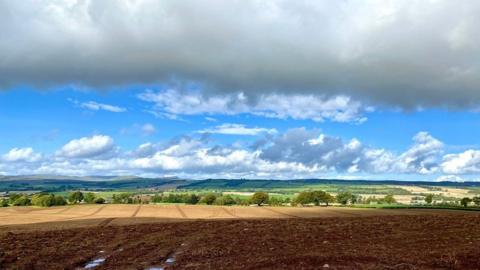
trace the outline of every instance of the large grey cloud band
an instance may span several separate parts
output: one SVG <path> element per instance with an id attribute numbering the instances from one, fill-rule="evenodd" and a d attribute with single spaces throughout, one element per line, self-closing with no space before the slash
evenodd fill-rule
<path id="1" fill-rule="evenodd" d="M 66 84 L 77 84 L 100 88 L 135 83 L 150 83 L 176 81 L 200 82 L 208 91 L 227 93 L 242 91 L 249 96 L 268 93 L 301 93 L 337 96 L 346 95 L 359 99 L 408 108 L 421 106 L 450 107 L 475 106 L 480 100 L 480 27 L 480 2 L 463 0 L 455 1 L 400 0 L 396 1 L 204 1 L 193 0 L 175 1 L 31 1 L 0 0 L 0 88 L 7 89 L 19 84 L 29 84 L 44 87 Z"/>

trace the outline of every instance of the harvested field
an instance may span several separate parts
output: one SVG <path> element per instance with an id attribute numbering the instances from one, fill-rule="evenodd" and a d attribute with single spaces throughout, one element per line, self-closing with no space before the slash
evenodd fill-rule
<path id="1" fill-rule="evenodd" d="M 102 222 L 103 219 L 115 219 L 111 222 L 116 223 L 118 219 L 127 218 L 132 222 L 138 223 L 144 220 L 150 221 L 154 220 L 158 221 L 171 220 L 196 219 L 231 219 L 254 218 L 304 218 L 327 217 L 356 217 L 378 215 L 404 215 L 438 213 L 438 210 L 419 210 L 399 209 L 394 211 L 390 210 L 334 207 L 258 207 L 224 206 L 186 205 L 131 205 L 109 204 L 107 205 L 78 205 L 47 208 L 29 207 L 18 207 L 0 208 L 0 226 L 5 225 L 14 225 L 50 222 L 75 221 L 84 221 L 90 224 L 92 219 Z"/>
<path id="2" fill-rule="evenodd" d="M 480 268 L 480 215 L 475 213 L 444 211 L 421 211 L 405 214 L 396 210 L 385 210 L 377 215 L 367 215 L 363 212 L 358 212 L 359 216 L 350 216 L 339 209 L 331 209 L 330 216 L 340 213 L 346 217 L 300 218 L 189 220 L 159 219 L 163 222 L 123 225 L 114 221 L 143 220 L 153 222 L 151 218 L 95 219 L 83 220 L 85 227 L 61 229 L 49 225 L 48 229 L 37 224 L 23 225 L 25 230 L 17 230 L 20 226 L 2 226 L 0 232 L 0 269 L 81 269 L 89 262 L 100 262 L 95 269 L 147 269 L 151 267 L 164 267 L 168 269 L 476 269 Z M 278 212 L 280 216 L 303 213 L 286 208 L 262 208 L 254 211 Z M 80 222 L 75 220 L 50 223 L 50 225 Z M 227 208 L 229 212 L 233 210 L 244 210 L 249 208 Z M 215 211 L 224 211 L 219 207 L 215 207 Z M 184 208 L 186 214 L 193 210 Z M 145 209 L 144 214 L 152 210 Z M 315 209 L 307 209 L 313 213 Z"/>

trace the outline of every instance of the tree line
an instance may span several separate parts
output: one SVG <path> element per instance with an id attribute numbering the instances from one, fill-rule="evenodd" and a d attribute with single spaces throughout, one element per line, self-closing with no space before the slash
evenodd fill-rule
<path id="1" fill-rule="evenodd" d="M 233 196 L 229 194 L 215 193 L 182 193 L 168 192 L 156 194 L 152 196 L 135 194 L 136 193 L 125 193 L 113 194 L 111 203 L 120 204 L 161 203 L 176 203 L 213 205 L 263 205 L 280 206 L 284 205 L 299 206 L 313 205 L 317 206 L 322 205 L 328 206 L 333 203 L 338 203 L 342 205 L 355 204 L 394 204 L 396 201 L 393 195 L 389 194 L 379 198 L 375 197 L 364 197 L 352 193 L 348 191 L 341 192 L 334 196 L 327 192 L 320 190 L 314 190 L 310 191 L 302 191 L 292 198 L 280 196 L 269 196 L 268 193 L 259 191 L 248 197 L 242 196 Z M 82 203 L 91 204 L 102 204 L 107 201 L 93 192 L 72 191 L 66 197 L 44 192 L 31 195 L 12 193 L 6 198 L 0 200 L 0 207 L 15 206 L 27 206 L 31 205 L 44 207 L 57 206 Z M 480 196 L 476 196 L 472 198 L 466 197 L 456 202 L 465 208 L 472 204 L 480 207 Z M 425 202 L 430 205 L 433 204 L 434 194 L 427 194 L 424 198 Z"/>
<path id="2" fill-rule="evenodd" d="M 227 194 L 211 193 L 198 194 L 196 193 L 164 193 L 156 194 L 147 200 L 143 200 L 141 196 L 127 193 L 115 194 L 112 197 L 112 202 L 115 203 L 127 204 L 146 203 L 182 203 L 196 205 L 194 204 L 217 205 L 246 205 L 255 204 L 259 205 L 268 204 L 274 204 L 279 205 L 288 201 L 280 198 L 273 197 L 269 197 L 268 193 L 262 192 L 257 192 L 248 198 L 244 198 Z"/>
<path id="3" fill-rule="evenodd" d="M 273 206 L 290 205 L 294 206 L 303 205 L 323 205 L 328 206 L 333 203 L 339 203 L 343 205 L 362 203 L 383 203 L 390 204 L 397 203 L 392 195 L 387 195 L 382 198 L 378 198 L 372 197 L 364 198 L 358 195 L 353 194 L 350 192 L 341 192 L 334 196 L 324 191 L 318 190 L 314 191 L 302 191 L 293 198 L 276 196 L 270 196 L 265 192 L 256 192 L 250 197 L 233 196 L 228 194 L 214 193 L 162 193 L 156 194 L 147 200 L 142 199 L 142 197 L 138 195 L 126 193 L 114 194 L 112 200 L 113 203 L 133 204 L 142 203 L 178 203 L 191 204 L 220 205 L 250 205 L 254 204 L 259 206 L 268 204 Z"/>
<path id="4" fill-rule="evenodd" d="M 17 206 L 29 206 L 31 205 L 44 207 L 57 206 L 61 206 L 69 204 L 67 203 L 73 204 L 82 203 L 96 203 L 98 204 L 105 203 L 105 199 L 101 197 L 97 197 L 94 193 L 90 192 L 85 194 L 79 191 L 75 191 L 68 194 L 67 199 L 63 196 L 49 193 L 39 193 L 31 195 L 31 196 L 24 194 L 13 193 L 9 194 L 8 198 L 5 198 L 0 201 L 0 207 Z"/>

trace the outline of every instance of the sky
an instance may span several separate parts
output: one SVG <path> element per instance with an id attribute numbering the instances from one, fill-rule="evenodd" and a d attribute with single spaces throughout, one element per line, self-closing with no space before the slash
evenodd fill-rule
<path id="1" fill-rule="evenodd" d="M 280 179 L 315 178 L 441 181 L 479 181 L 480 168 L 480 1 L 408 0 L 322 1 L 205 1 L 201 0 L 169 1 L 90 1 L 70 0 L 66 1 L 0 0 L 0 175 L 58 174 L 63 175 L 133 175 L 153 177 L 174 176 L 196 179 L 211 178 L 247 178 Z"/>

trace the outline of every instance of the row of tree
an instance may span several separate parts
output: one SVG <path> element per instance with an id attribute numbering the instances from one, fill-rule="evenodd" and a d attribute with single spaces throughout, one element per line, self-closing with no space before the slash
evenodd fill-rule
<path id="1" fill-rule="evenodd" d="M 68 197 L 68 201 L 72 204 L 75 204 L 83 202 L 89 204 L 101 204 L 105 203 L 105 199 L 101 197 L 97 197 L 94 193 L 90 192 L 86 193 L 85 194 L 80 191 L 75 191 L 77 192 L 71 192 Z"/>
<path id="2" fill-rule="evenodd" d="M 364 197 L 347 192 L 341 192 L 334 196 L 324 191 L 319 190 L 315 191 L 303 191 L 293 198 L 274 196 L 270 197 L 266 192 L 257 192 L 248 198 L 237 196 L 225 195 L 217 193 L 196 194 L 194 193 L 167 193 L 157 194 L 145 201 L 141 196 L 131 193 L 126 193 L 114 194 L 112 200 L 113 203 L 133 204 L 149 202 L 158 203 L 176 203 L 195 204 L 218 205 L 248 205 L 255 204 L 260 205 L 267 204 L 276 206 L 288 204 L 295 205 L 328 205 L 336 202 L 343 205 L 352 204 L 369 204 L 373 203 L 386 204 L 397 203 L 392 195 L 387 195 L 381 198 L 373 197 Z M 50 206 L 83 203 L 94 204 L 92 203 L 100 204 L 105 203 L 105 199 L 96 196 L 96 194 L 91 192 L 85 193 L 79 191 L 75 191 L 68 194 L 67 200 L 63 196 L 45 193 L 41 193 L 29 196 L 24 194 L 11 193 L 8 198 L 0 201 L 0 206 L 4 207 L 9 205 L 18 206 L 24 206 L 31 205 L 48 207 Z M 466 197 L 456 202 L 464 207 L 474 204 L 480 207 L 480 195 L 472 198 Z M 428 194 L 423 198 L 427 204 L 433 204 L 434 194 Z"/>
<path id="3" fill-rule="evenodd" d="M 472 198 L 466 197 L 465 197 L 460 200 L 460 204 L 464 207 L 468 207 L 469 204 L 473 203 L 477 206 L 480 206 L 480 196 L 476 196 Z"/>
<path id="4" fill-rule="evenodd" d="M 218 205 L 246 205 L 255 204 L 260 205 L 269 203 L 270 204 L 281 204 L 286 202 L 276 197 L 270 198 L 268 194 L 264 192 L 257 192 L 249 198 L 236 197 L 226 194 L 225 195 L 214 193 L 197 194 L 193 193 L 174 193 L 156 194 L 149 200 L 154 203 L 176 203 L 195 204 Z M 140 197 L 133 194 L 124 193 L 120 194 L 114 194 L 112 198 L 113 203 L 124 203 L 128 204 L 141 203 L 145 202 Z"/>
<path id="5" fill-rule="evenodd" d="M 69 193 L 68 198 L 68 202 L 67 201 L 64 196 L 51 194 L 47 193 L 40 193 L 29 196 L 25 194 L 21 194 L 13 193 L 9 194 L 8 199 L 2 199 L 0 202 L 0 207 L 17 206 L 27 206 L 32 205 L 45 207 L 66 205 L 67 203 L 75 204 L 80 202 L 91 203 L 105 203 L 104 199 L 100 197 L 96 197 L 95 194 L 90 192 L 85 194 L 79 191 Z"/>
<path id="6" fill-rule="evenodd" d="M 317 205 L 324 204 L 327 206 L 331 203 L 337 202 L 343 205 L 352 204 L 369 204 L 373 203 L 384 204 L 392 204 L 397 202 L 391 194 L 385 196 L 381 198 L 371 197 L 367 197 L 365 198 L 347 191 L 339 193 L 335 196 L 323 191 L 305 191 L 299 193 L 292 203 L 292 204 L 297 205 L 305 205 L 312 204 Z"/>
<path id="7" fill-rule="evenodd" d="M 453 203 L 460 203 L 461 206 L 466 207 L 473 203 L 476 207 L 480 206 L 480 196 L 476 196 L 472 198 L 468 197 L 461 198 L 460 201 L 456 201 Z M 426 194 L 424 199 L 427 204 L 432 204 L 434 200 L 434 194 Z"/>
<path id="8" fill-rule="evenodd" d="M 238 196 L 232 196 L 227 194 L 207 193 L 203 194 L 187 193 L 161 193 L 155 195 L 148 200 L 143 200 L 138 195 L 126 193 L 118 194 L 113 194 L 113 203 L 122 203 L 127 204 L 146 203 L 150 202 L 155 203 L 176 203 L 195 204 L 218 205 L 248 205 L 255 204 L 260 206 L 266 204 L 276 206 L 289 204 L 290 205 L 327 205 L 337 202 L 343 205 L 361 203 L 384 203 L 391 204 L 396 202 L 393 195 L 387 195 L 382 198 L 377 198 L 373 197 L 363 198 L 350 192 L 341 192 L 334 196 L 324 191 L 319 190 L 315 191 L 304 191 L 299 193 L 295 198 L 291 199 L 287 197 L 271 196 L 264 192 L 255 192 L 252 196 L 247 198 Z"/>

